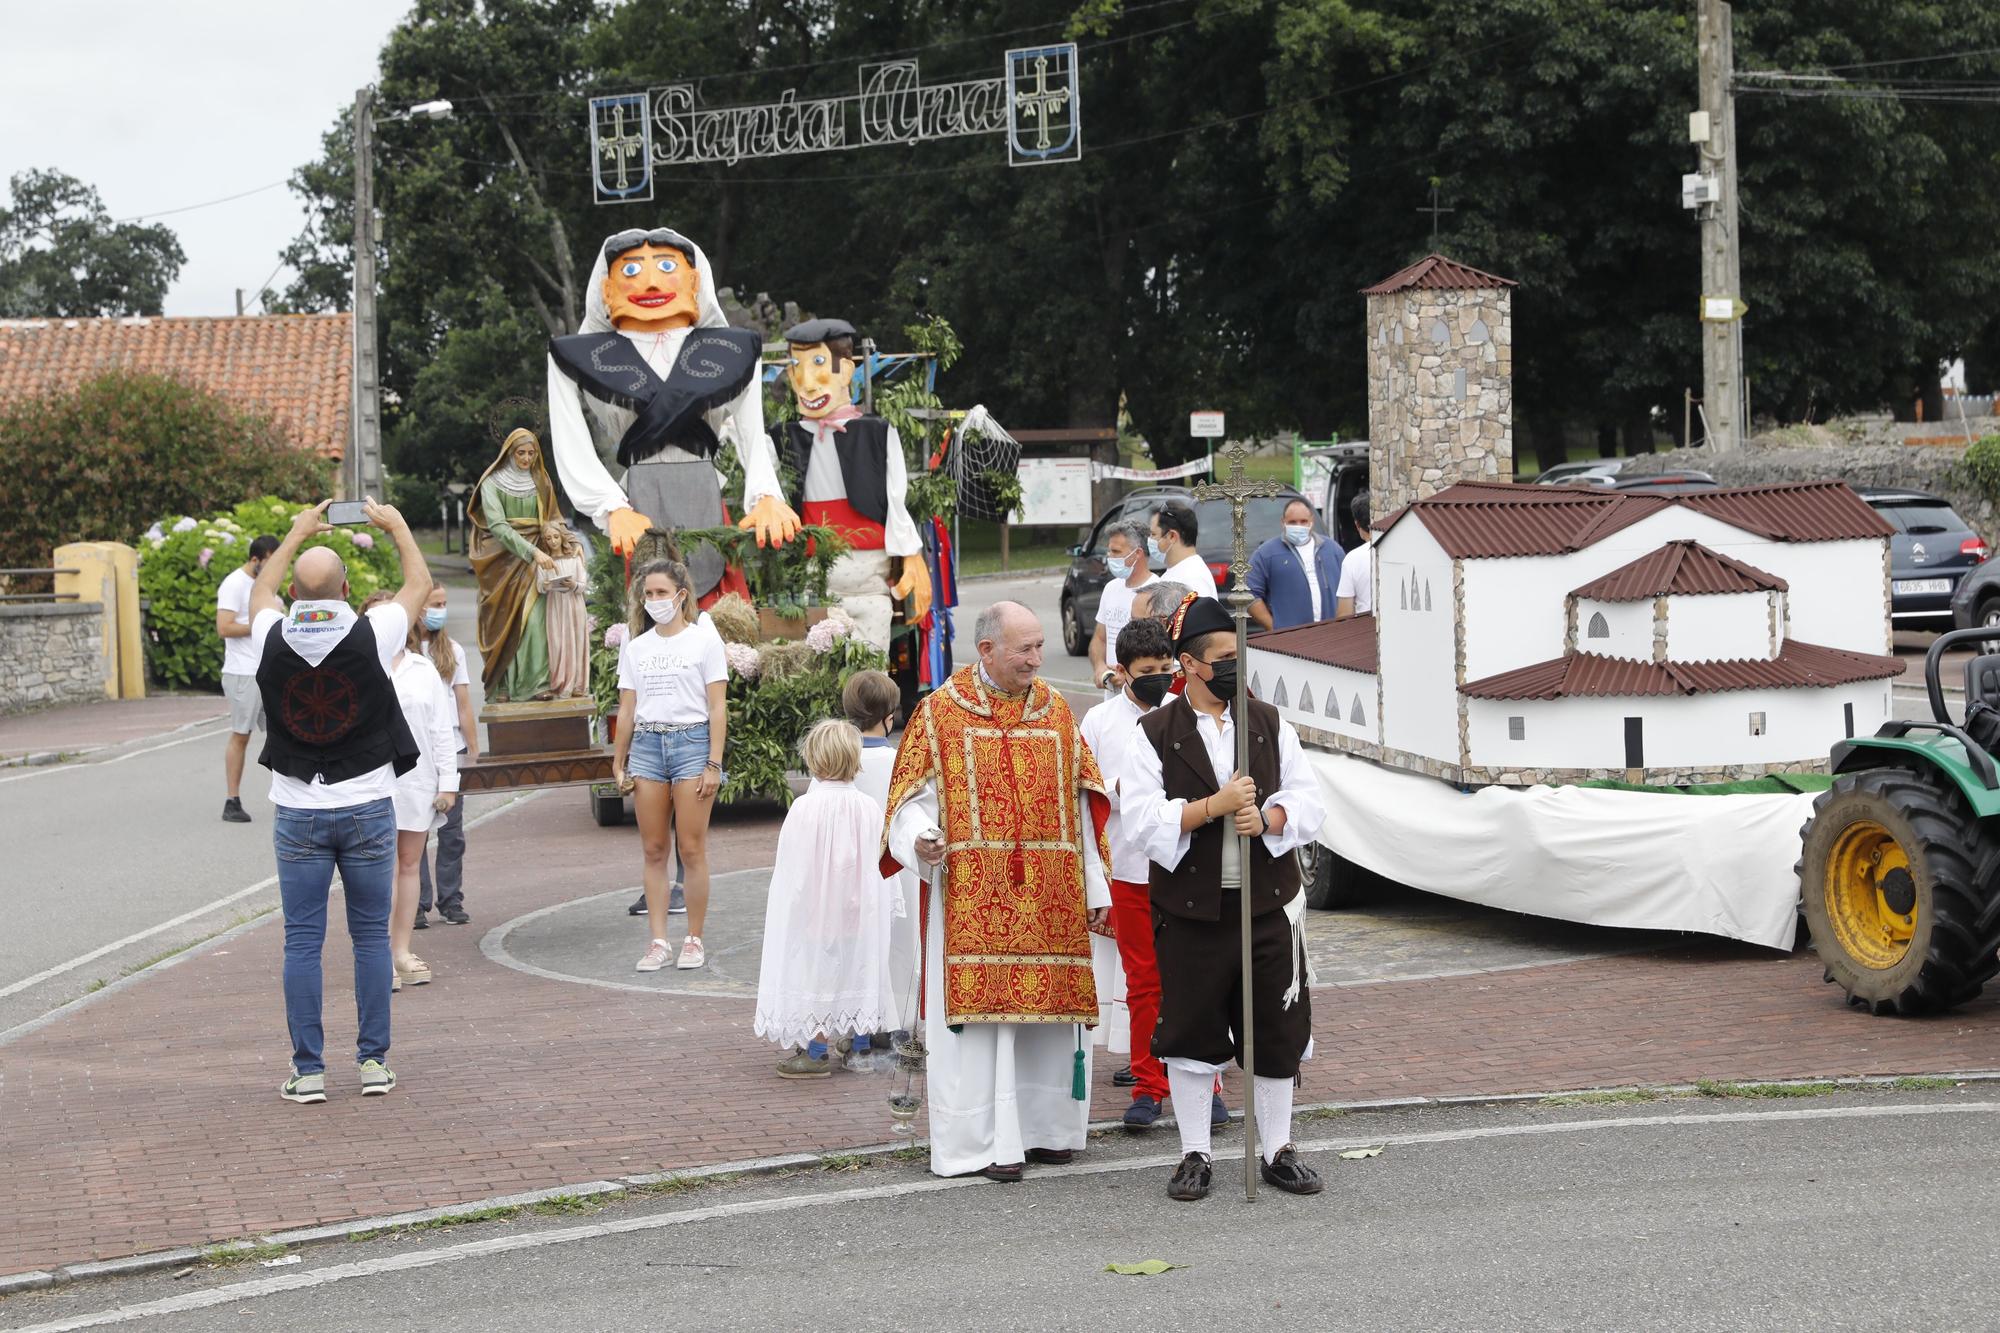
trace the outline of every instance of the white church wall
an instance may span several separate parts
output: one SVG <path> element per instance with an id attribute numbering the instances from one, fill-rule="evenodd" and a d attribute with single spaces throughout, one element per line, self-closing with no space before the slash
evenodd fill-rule
<path id="1" fill-rule="evenodd" d="M 1846 707 L 1852 704 L 1854 735 L 1870 735 L 1889 717 L 1890 693 L 1886 681 L 1872 681 L 1828 689 L 1801 688 L 1688 695 L 1508 701 L 1468 700 L 1470 762 L 1475 767 L 1519 769 L 1626 769 L 1626 719 L 1641 718 L 1641 756 L 1647 769 L 1692 769 L 1742 765 L 1777 765 L 1824 761 L 1833 745 L 1848 736 Z"/>
<path id="2" fill-rule="evenodd" d="M 1688 595 L 1667 598 L 1667 647 L 1669 660 L 1691 662 L 1717 660 L 1766 659 L 1771 657 L 1770 601 L 1766 592 Z"/>
<path id="3" fill-rule="evenodd" d="M 1374 744 L 1379 741 L 1376 679 L 1375 675 L 1310 661 L 1258 648 L 1253 639 L 1249 656 L 1250 685 L 1257 697 L 1276 706 L 1283 717 L 1297 726 L 1310 727 Z"/>
<path id="4" fill-rule="evenodd" d="M 1410 518 L 1379 539 L 1376 558 L 1377 594 L 1375 609 L 1379 633 L 1382 744 L 1410 753 L 1455 763 L 1459 756 L 1457 705 L 1457 638 L 1452 561 L 1418 518 Z"/>
<path id="5" fill-rule="evenodd" d="M 1790 637 L 1809 643 L 1863 653 L 1888 654 L 1891 648 L 1888 620 L 1887 538 L 1855 541 L 1766 545 L 1753 557 L 1738 550 L 1725 551 L 1787 581 Z"/>
<path id="6" fill-rule="evenodd" d="M 1654 615 L 1652 598 L 1636 602 L 1607 602 L 1579 598 L 1577 606 L 1577 625 L 1576 646 L 1579 651 L 1602 656 L 1645 661 L 1652 661 L 1654 653 Z"/>

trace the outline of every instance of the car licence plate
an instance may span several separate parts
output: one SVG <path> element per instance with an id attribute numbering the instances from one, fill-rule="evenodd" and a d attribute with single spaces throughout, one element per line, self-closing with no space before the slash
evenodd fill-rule
<path id="1" fill-rule="evenodd" d="M 1895 595 L 1918 595 L 1945 594 L 1951 592 L 1952 584 L 1949 579 L 1921 579 L 1917 580 L 1898 580 L 1893 582 L 1893 591 Z"/>

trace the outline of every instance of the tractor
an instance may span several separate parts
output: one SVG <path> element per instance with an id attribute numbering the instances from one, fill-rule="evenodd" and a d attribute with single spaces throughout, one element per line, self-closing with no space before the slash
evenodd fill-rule
<path id="1" fill-rule="evenodd" d="M 1924 665 L 1932 721 L 1889 721 L 1874 736 L 1843 741 L 1832 749 L 1833 786 L 1815 801 L 1813 814 L 1802 830 L 1801 915 L 1828 982 L 1842 986 L 1850 1003 L 1878 1015 L 1911 1015 L 1940 1011 L 1973 999 L 2000 968 L 2000 767 L 2000 656 L 1990 628 L 1976 627 L 1943 634 L 1930 646 Z M 1942 656 L 1950 646 L 1973 641 L 1981 646 L 1965 670 L 1965 721 L 1954 725 L 1939 681 Z"/>

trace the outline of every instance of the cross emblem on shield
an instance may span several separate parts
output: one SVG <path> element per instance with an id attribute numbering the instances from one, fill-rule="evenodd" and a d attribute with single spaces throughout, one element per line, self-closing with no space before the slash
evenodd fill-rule
<path id="1" fill-rule="evenodd" d="M 1006 83 L 1008 118 L 1009 165 L 1035 165 L 1079 160 L 1081 152 L 1079 69 L 1075 43 L 1009 50 L 1006 61 Z"/>
<path id="2" fill-rule="evenodd" d="M 593 182 L 596 204 L 647 201 L 653 198 L 651 126 L 645 94 L 625 94 L 590 99 Z"/>

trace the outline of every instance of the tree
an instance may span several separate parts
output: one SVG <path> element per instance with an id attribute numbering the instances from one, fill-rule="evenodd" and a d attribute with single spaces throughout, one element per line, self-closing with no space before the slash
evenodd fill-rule
<path id="1" fill-rule="evenodd" d="M 95 188 L 58 171 L 30 169 L 9 178 L 11 203 L 0 210 L 0 318 L 75 318 L 108 315 L 158 315 L 185 258 L 174 232 L 165 226 L 112 221 Z"/>

